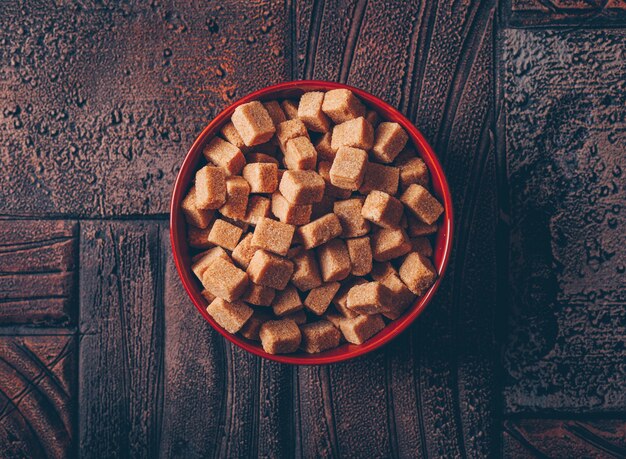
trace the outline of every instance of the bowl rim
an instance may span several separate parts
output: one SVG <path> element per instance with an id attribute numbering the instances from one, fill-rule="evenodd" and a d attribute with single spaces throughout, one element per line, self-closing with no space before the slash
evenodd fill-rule
<path id="1" fill-rule="evenodd" d="M 247 95 L 231 104 L 214 117 L 201 132 L 185 155 L 174 184 L 170 205 L 170 239 L 175 266 L 185 290 L 196 308 L 207 322 L 225 338 L 232 343 L 253 354 L 274 361 L 296 365 L 318 365 L 335 363 L 352 359 L 366 354 L 385 345 L 405 331 L 425 309 L 437 291 L 446 271 L 452 250 L 454 222 L 453 207 L 450 189 L 441 164 L 436 154 L 421 132 L 397 109 L 370 93 L 346 84 L 321 80 L 297 80 L 280 83 L 262 88 Z M 421 296 L 398 318 L 385 327 L 386 333 L 378 339 L 374 337 L 360 345 L 346 344 L 350 348 L 342 352 L 329 355 L 319 354 L 268 354 L 256 343 L 223 330 L 206 311 L 206 300 L 200 295 L 190 268 L 185 265 L 180 245 L 185 238 L 179 232 L 179 222 L 184 218 L 180 209 L 180 205 L 189 185 L 188 181 L 183 184 L 183 178 L 196 162 L 209 136 L 215 135 L 219 127 L 229 118 L 236 107 L 242 104 L 270 96 L 282 90 L 306 90 L 348 89 L 370 106 L 375 107 L 377 112 L 384 111 L 406 130 L 420 156 L 428 159 L 431 182 L 435 183 L 434 176 L 441 188 L 439 197 L 444 207 L 443 219 L 440 223 L 437 235 L 437 249 L 439 261 L 435 264 L 438 274 L 436 281 L 425 294 Z"/>

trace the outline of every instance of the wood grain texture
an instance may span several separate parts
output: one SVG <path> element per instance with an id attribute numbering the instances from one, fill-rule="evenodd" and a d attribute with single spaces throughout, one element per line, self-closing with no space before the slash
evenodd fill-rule
<path id="1" fill-rule="evenodd" d="M 626 20 L 626 2 L 622 0 L 508 0 L 506 9 L 509 16 L 509 20 L 512 25 L 519 26 L 546 25 L 596 25 L 609 26 L 615 24 L 623 24 Z"/>
<path id="2" fill-rule="evenodd" d="M 224 339 L 203 320 L 188 297 L 182 285 L 174 264 L 170 247 L 168 230 L 163 230 L 161 237 L 162 251 L 166 259 L 165 264 L 164 289 L 163 303 L 165 324 L 164 376 L 163 415 L 163 425 L 161 430 L 160 457 L 175 457 L 196 458 L 205 457 L 208 452 L 217 451 L 218 441 L 224 432 L 223 415 L 226 411 L 225 396 L 227 372 Z"/>
<path id="3" fill-rule="evenodd" d="M 622 419 L 607 419 L 522 419 L 505 421 L 503 432 L 503 457 L 526 458 L 547 457 L 556 459 L 577 457 L 594 458 L 621 458 L 626 456 L 626 421 Z"/>
<path id="4" fill-rule="evenodd" d="M 339 457 L 339 448 L 336 431 L 330 379 L 329 374 L 330 366 L 316 366 L 314 367 L 297 367 L 296 374 L 298 383 L 296 394 L 296 410 L 298 423 L 297 436 L 299 443 L 299 456 L 306 458 L 318 458 Z"/>
<path id="5" fill-rule="evenodd" d="M 344 79 L 371 92 L 404 110 L 429 137 L 443 161 L 454 193 L 457 230 L 454 259 L 437 298 L 417 324 L 383 351 L 344 365 L 333 366 L 326 372 L 318 369 L 298 369 L 300 413 L 303 451 L 311 456 L 353 455 L 392 456 L 487 456 L 497 449 L 493 384 L 495 358 L 493 328 L 495 301 L 495 250 L 488 242 L 494 239 L 497 213 L 494 146 L 492 140 L 494 4 L 490 2 L 403 4 L 371 1 L 345 4 L 336 9 L 330 2 L 318 2 L 298 10 L 298 25 L 312 29 L 297 33 L 299 55 L 303 76 Z M 375 442 L 371 436 L 361 435 L 360 425 L 376 431 Z M 365 405 L 376 415 L 366 417 Z"/>
<path id="6" fill-rule="evenodd" d="M 9 0 L 0 4 L 0 108 L 0 166 L 4 172 L 0 180 L 2 212 L 17 215 L 109 216 L 165 214 L 168 210 L 170 193 L 182 158 L 200 130 L 223 108 L 248 92 L 287 79 L 289 65 L 282 54 L 287 47 L 284 3 L 233 0 L 208 5 L 183 1 L 162 2 L 105 2 L 89 1 L 70 4 L 45 1 L 40 3 Z"/>
<path id="7" fill-rule="evenodd" d="M 132 455 L 152 457 L 157 456 L 162 415 L 163 365 L 163 291 L 161 273 L 162 262 L 160 234 L 161 226 L 155 223 L 115 222 L 94 222 L 81 223 L 80 261 L 81 265 L 80 289 L 81 295 L 80 322 L 80 376 L 79 401 L 80 439 L 79 452 L 82 457 L 120 457 Z"/>
<path id="8" fill-rule="evenodd" d="M 78 223 L 70 221 L 33 220 L 0 219 L 0 324 L 63 325 L 75 320 L 76 292 L 76 263 L 78 239 L 77 234 Z"/>
<path id="9" fill-rule="evenodd" d="M 41 336 L 0 337 L 0 458 L 37 457 L 63 458 L 73 454 L 74 426 L 76 360 L 76 337 L 69 335 L 45 335 Z"/>
<path id="10" fill-rule="evenodd" d="M 265 360 L 261 360 L 259 387 L 258 418 L 258 440 L 257 457 L 268 458 L 295 457 L 296 451 L 296 437 L 294 403 L 294 367 Z"/>
<path id="11" fill-rule="evenodd" d="M 506 412 L 513 413 L 548 409 L 568 412 L 621 411 L 626 410 L 626 350 L 624 346 L 624 325 L 626 321 L 626 293 L 624 279 L 626 252 L 626 238 L 623 206 L 626 196 L 623 173 L 626 168 L 625 104 L 626 60 L 623 52 L 626 41 L 625 31 L 536 31 L 510 30 L 505 32 L 504 76 L 506 160 L 511 203 L 509 267 L 510 313 L 508 338 L 504 355 L 506 376 L 504 396 Z"/>

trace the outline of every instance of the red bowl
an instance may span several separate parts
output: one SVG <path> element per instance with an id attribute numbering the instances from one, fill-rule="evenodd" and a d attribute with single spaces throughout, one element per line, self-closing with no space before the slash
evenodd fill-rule
<path id="1" fill-rule="evenodd" d="M 185 157 L 174 186 L 170 212 L 170 234 L 175 264 L 183 284 L 197 309 L 207 322 L 227 339 L 238 346 L 256 355 L 272 360 L 285 363 L 307 365 L 334 363 L 358 357 L 380 347 L 399 335 L 419 316 L 431 300 L 439 286 L 450 256 L 452 245 L 453 223 L 453 209 L 450 191 L 440 163 L 433 150 L 419 130 L 397 110 L 376 97 L 362 90 L 338 83 L 323 81 L 309 80 L 283 83 L 261 89 L 244 97 L 221 112 L 200 134 Z M 325 90 L 345 88 L 352 90 L 369 108 L 376 110 L 383 119 L 399 123 L 407 132 L 416 149 L 429 168 L 433 193 L 443 204 L 445 211 L 441 219 L 434 246 L 434 264 L 438 272 L 438 278 L 428 291 L 422 296 L 398 319 L 389 323 L 383 330 L 362 345 L 343 344 L 337 348 L 317 354 L 298 353 L 286 355 L 274 355 L 266 353 L 258 343 L 227 332 L 218 325 L 206 312 L 207 302 L 201 295 L 201 285 L 191 270 L 189 248 L 186 241 L 186 223 L 180 208 L 181 203 L 190 186 L 202 157 L 202 149 L 208 140 L 214 137 L 229 119 L 237 106 L 255 100 L 269 100 L 277 98 L 298 98 L 304 91 Z M 189 320 L 196 320 L 190 316 Z"/>

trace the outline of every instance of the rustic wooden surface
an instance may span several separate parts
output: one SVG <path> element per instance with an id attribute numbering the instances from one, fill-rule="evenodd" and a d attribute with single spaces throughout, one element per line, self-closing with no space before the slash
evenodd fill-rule
<path id="1" fill-rule="evenodd" d="M 626 261 L 623 208 L 625 203 L 626 97 L 626 4 L 622 1 L 469 0 L 404 2 L 373 0 L 323 1 L 123 2 L 0 1 L 0 332 L 0 457 L 626 457 Z M 258 359 L 229 344 L 199 318 L 180 283 L 171 256 L 166 216 L 171 188 L 185 152 L 206 122 L 234 99 L 269 84 L 299 78 L 330 79 L 360 86 L 398 107 L 424 132 L 442 160 L 452 189 L 457 227 L 451 266 L 434 302 L 411 328 L 387 347 L 354 361 L 323 367 L 290 367 Z"/>

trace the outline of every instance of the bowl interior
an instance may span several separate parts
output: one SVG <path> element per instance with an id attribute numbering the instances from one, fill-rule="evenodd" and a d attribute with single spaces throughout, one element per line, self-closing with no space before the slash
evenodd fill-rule
<path id="1" fill-rule="evenodd" d="M 170 226 L 172 247 L 175 263 L 184 286 L 200 314 L 217 330 L 230 341 L 252 353 L 272 360 L 294 364 L 325 364 L 354 358 L 381 346 L 397 336 L 412 323 L 430 301 L 439 286 L 449 258 L 452 240 L 453 212 L 450 192 L 441 166 L 434 152 L 422 135 L 401 113 L 381 100 L 361 90 L 343 84 L 319 81 L 295 81 L 264 88 L 241 99 L 220 113 L 202 132 L 192 146 L 184 160 L 175 183 L 171 204 Z M 202 286 L 191 270 L 191 255 L 186 240 L 186 223 L 180 209 L 180 205 L 192 182 L 196 171 L 202 160 L 202 147 L 214 137 L 228 120 L 237 106 L 253 100 L 269 100 L 277 98 L 297 98 L 305 91 L 347 88 L 353 91 L 367 107 L 376 111 L 383 120 L 397 122 L 409 133 L 409 140 L 430 169 L 432 193 L 443 203 L 445 211 L 439 223 L 439 228 L 434 239 L 433 252 L 433 261 L 438 273 L 438 278 L 431 288 L 412 305 L 402 316 L 388 324 L 382 331 L 361 345 L 344 344 L 334 349 L 317 354 L 298 353 L 286 355 L 272 355 L 264 352 L 259 343 L 229 333 L 222 329 L 206 312 L 207 302 L 201 294 Z M 190 315 L 189 320 L 197 320 Z"/>

